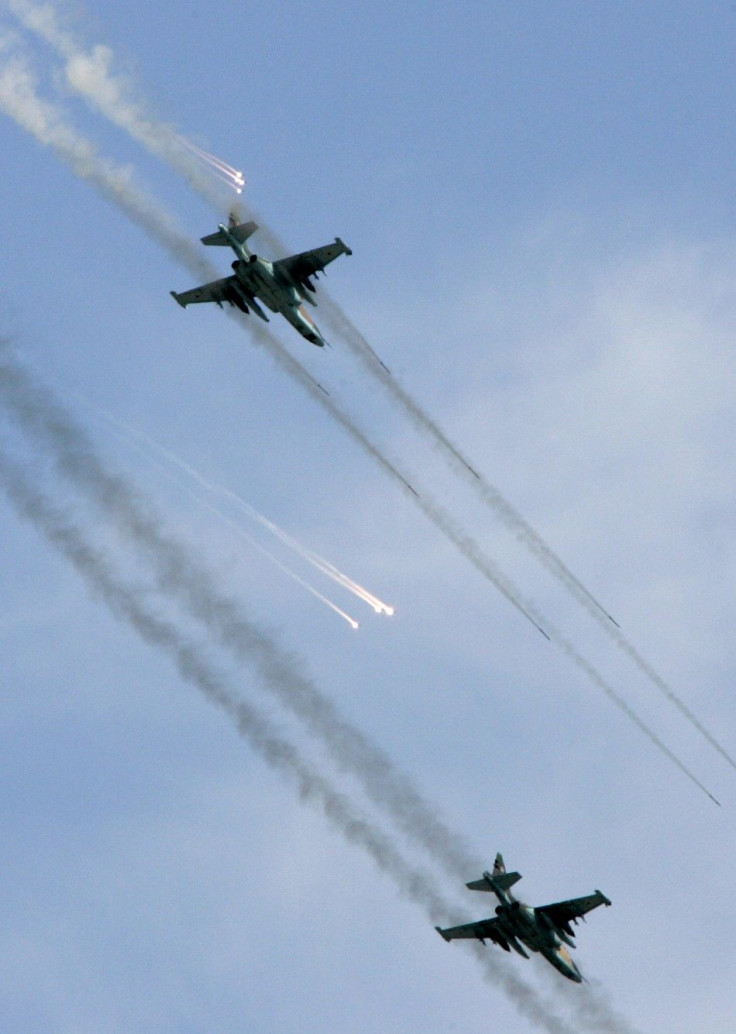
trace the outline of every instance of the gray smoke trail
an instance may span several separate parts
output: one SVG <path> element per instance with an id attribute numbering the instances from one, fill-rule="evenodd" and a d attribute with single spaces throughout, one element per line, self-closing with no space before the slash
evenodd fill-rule
<path id="1" fill-rule="evenodd" d="M 600 1032 L 600 1034 L 618 1034 L 623 1029 L 628 1029 L 628 1022 L 623 1015 L 614 1008 L 607 993 L 598 982 L 587 983 L 580 988 L 581 994 L 577 995 L 573 993 L 566 996 L 575 1023 L 581 1029 Z"/>
<path id="2" fill-rule="evenodd" d="M 126 179 L 121 188 L 121 169 L 100 158 L 87 140 L 66 123 L 58 109 L 41 100 L 36 93 L 34 78 L 22 60 L 15 55 L 0 76 L 0 106 L 41 142 L 47 145 L 81 177 L 88 180 L 105 196 L 116 203 L 147 232 L 197 275 L 202 275 L 191 262 L 192 251 L 187 239 L 172 229 L 169 221 L 150 198 L 132 189 Z M 246 324 L 256 342 L 266 346 L 282 367 L 308 391 L 384 470 L 415 496 L 414 490 L 399 472 L 323 391 L 317 383 L 270 333 L 258 326 Z M 379 786 L 386 773 L 387 758 L 379 757 L 369 765 Z M 441 826 L 428 838 L 439 848 L 444 844 L 452 853 L 446 830 Z M 462 860 L 456 871 L 466 871 L 467 856 L 461 851 L 458 856 Z M 344 751 L 347 755 L 350 736 L 346 731 Z M 426 818 L 430 825 L 438 821 L 428 813 Z M 205 266 L 205 275 L 212 275 L 210 268 Z M 427 514 L 432 512 L 418 500 Z M 407 801 L 414 792 L 407 789 Z M 342 737 L 338 736 L 335 743 L 342 744 Z M 13 374 L 8 368 L 7 375 L 12 380 Z M 509 600 L 522 610 L 510 595 Z M 509 593 L 505 585 L 502 591 Z"/>
<path id="3" fill-rule="evenodd" d="M 39 491 L 33 488 L 19 467 L 12 463 L 0 448 L 0 481 L 18 513 L 41 530 L 52 544 L 63 553 L 117 617 L 130 625 L 144 641 L 170 655 L 183 679 L 198 688 L 208 700 L 226 713 L 234 722 L 240 734 L 269 765 L 289 777 L 296 785 L 301 799 L 318 804 L 328 821 L 346 840 L 366 852 L 380 870 L 390 878 L 403 896 L 421 907 L 432 922 L 456 922 L 458 912 L 440 893 L 430 876 L 408 864 L 384 833 L 356 812 L 352 802 L 302 759 L 294 746 L 279 736 L 261 713 L 237 697 L 222 674 L 212 666 L 200 648 L 141 602 L 138 592 L 125 585 L 102 554 L 91 547 L 80 528 Z M 493 956 L 476 954 L 486 980 L 502 990 L 526 1019 L 549 1034 L 574 1034 L 574 1029 L 557 1016 L 535 990 Z M 629 1034 L 629 1027 L 621 1027 L 619 1034 Z"/>
<path id="4" fill-rule="evenodd" d="M 59 109 L 38 97 L 35 80 L 23 59 L 16 55 L 9 62 L 0 78 L 0 106 L 20 125 L 40 141 L 48 146 L 80 176 L 91 183 L 107 198 L 118 204 L 125 213 L 197 276 L 209 278 L 215 275 L 213 268 L 198 258 L 187 238 L 176 230 L 170 218 L 146 195 L 131 185 L 126 171 L 99 156 L 89 141 L 74 130 L 64 119 Z M 443 520 L 437 508 L 420 499 L 410 483 L 324 391 L 314 379 L 274 336 L 259 324 L 248 321 L 234 310 L 228 313 L 248 330 L 253 340 L 266 348 L 279 365 L 311 395 L 386 472 L 414 496 L 421 509 L 447 535 L 453 521 L 448 517 Z M 511 603 L 545 635 L 544 628 L 524 610 L 511 582 L 499 573 L 492 563 L 488 562 L 484 573 Z M 453 538 L 457 545 L 461 534 Z"/>
<path id="5" fill-rule="evenodd" d="M 716 804 L 720 807 L 720 802 L 680 759 L 651 729 L 587 659 L 583 657 L 570 641 L 553 625 L 547 622 L 549 637 L 588 678 L 605 693 L 608 698 L 682 773 Z M 536 613 L 533 605 L 527 601 L 526 605 L 533 617 Z"/>
<path id="6" fill-rule="evenodd" d="M 128 215 L 198 275 L 212 275 L 211 267 L 199 261 L 186 238 L 162 225 L 161 214 L 145 196 L 131 188 L 124 171 L 99 158 L 89 143 L 62 123 L 58 111 L 35 96 L 35 83 L 25 67 L 16 60 L 12 73 L 6 79 L 0 102 L 7 112 L 41 141 L 53 147 L 59 157 L 70 164 L 76 173 L 92 182 L 105 196 L 119 204 Z M 256 339 L 277 349 L 277 359 L 288 368 L 321 404 L 326 404 L 321 387 L 284 350 L 279 342 L 257 327 Z M 369 452 L 382 466 L 416 496 L 408 482 L 348 420 L 340 411 L 335 409 L 339 421 Z M 516 600 L 509 597 L 514 605 L 522 609 Z"/>
<path id="7" fill-rule="evenodd" d="M 265 674 L 273 664 L 281 671 L 271 643 L 266 644 L 242 616 L 234 600 L 220 596 L 207 573 L 177 542 L 163 537 L 157 519 L 143 512 L 138 499 L 121 480 L 105 472 L 89 439 L 49 392 L 30 379 L 29 374 L 4 351 L 0 349 L 0 392 L 6 405 L 28 432 L 52 448 L 64 473 L 91 491 L 98 503 L 120 521 L 136 542 L 149 550 L 158 570 L 162 587 L 184 600 L 191 613 L 242 660 L 256 647 Z M 289 691 L 290 679 L 281 677 L 270 684 L 284 702 L 308 725 L 313 734 L 322 738 L 339 763 L 359 774 L 367 791 L 390 808 L 403 829 L 418 838 L 456 876 L 479 864 L 456 846 L 448 831 L 405 780 L 390 789 L 383 780 L 398 778 L 386 759 L 338 715 L 333 705 L 318 693 L 315 687 L 298 678 Z M 677 768 L 717 804 L 717 800 L 597 671 L 556 628 L 548 623 L 550 635 L 560 648 Z M 476 568 L 493 581 L 505 578 L 490 565 L 475 543 L 451 522 L 451 517 L 424 500 L 417 501 Z M 523 603 L 535 621 L 543 621 L 530 602 Z M 504 586 L 510 594 L 518 591 L 504 579 Z"/>
<path id="8" fill-rule="evenodd" d="M 736 761 L 702 722 L 624 635 L 618 624 L 545 541 L 493 484 L 475 469 L 447 435 L 381 362 L 365 338 L 339 306 L 323 294 L 325 322 L 340 335 L 367 372 L 376 379 L 420 431 L 425 432 L 454 470 L 468 479 L 482 500 L 514 535 L 570 593 L 618 647 L 681 714 L 732 767 L 736 769 Z"/>
<path id="9" fill-rule="evenodd" d="M 69 85 L 102 114 L 128 133 L 154 155 L 167 162 L 188 182 L 191 187 L 218 210 L 222 210 L 231 200 L 231 196 L 218 181 L 203 173 L 200 161 L 190 152 L 172 125 L 147 117 L 143 105 L 134 99 L 130 78 L 112 72 L 113 53 L 108 46 L 96 45 L 87 51 L 70 31 L 60 23 L 58 11 L 50 4 L 37 5 L 20 0 L 3 0 L 4 4 L 27 29 L 44 39 L 65 61 L 65 73 Z"/>
<path id="10" fill-rule="evenodd" d="M 14 54 L 7 59 L 0 74 L 0 108 L 41 143 L 52 148 L 58 157 L 72 168 L 76 175 L 90 182 L 108 200 L 119 206 L 131 220 L 147 232 L 178 261 L 184 263 L 196 276 L 211 277 L 213 270 L 169 215 L 163 212 L 152 199 L 133 183 L 132 171 L 101 157 L 89 140 L 74 130 L 65 119 L 57 107 L 42 100 L 37 93 L 37 82 L 22 56 Z M 0 46 L 13 42 L 6 36 L 0 35 Z"/>
<path id="11" fill-rule="evenodd" d="M 474 468 L 458 447 L 383 364 L 366 339 L 336 302 L 323 292 L 321 296 L 323 312 L 328 326 L 338 333 L 369 374 L 375 378 L 419 431 L 426 433 L 455 471 L 468 477 L 483 501 L 514 535 L 569 592 L 645 676 L 726 761 L 736 770 L 736 761 L 690 708 L 623 634 L 618 624 L 547 543 L 492 483 Z M 25 0 L 5 0 L 6 5 L 26 27 L 46 40 L 66 62 L 66 75 L 70 85 L 91 105 L 144 146 L 151 153 L 169 163 L 205 199 L 221 210 L 225 195 L 215 190 L 186 152 L 172 127 L 148 116 L 143 103 L 132 99 L 130 82 L 112 71 L 113 53 L 109 47 L 97 44 L 87 51 L 73 34 L 59 24 L 58 13 L 49 3 L 40 7 Z M 261 233 L 277 251 L 285 247 L 259 217 Z M 519 606 L 495 580 L 496 587 L 515 605 Z"/>
<path id="12" fill-rule="evenodd" d="M 182 174 L 199 194 L 219 208 L 222 197 L 211 198 L 210 183 L 197 175 L 199 171 L 183 151 L 171 126 L 151 119 L 142 104 L 131 99 L 131 83 L 112 71 L 113 53 L 109 47 L 97 44 L 88 51 L 68 30 L 61 27 L 56 10 L 49 4 L 40 7 L 25 0 L 4 0 L 8 7 L 26 27 L 46 40 L 66 62 L 66 75 L 70 85 L 96 109 L 140 143 L 151 153 L 165 161 Z M 487 485 L 440 428 L 397 381 L 377 361 L 376 354 L 342 309 L 328 295 L 323 295 L 325 314 L 331 326 L 341 335 L 352 351 L 400 404 L 416 425 L 429 433 L 450 458 L 481 481 L 484 497 L 510 527 L 563 577 L 598 607 L 600 606 L 544 542 L 493 486 Z M 261 225 L 262 232 L 270 233 L 272 241 L 277 242 L 270 228 Z"/>
<path id="13" fill-rule="evenodd" d="M 178 600 L 240 659 L 256 665 L 269 689 L 323 742 L 340 768 L 354 773 L 371 799 L 393 817 L 399 827 L 456 878 L 476 870 L 483 863 L 470 852 L 461 836 L 447 827 L 404 774 L 398 772 L 386 754 L 343 718 L 337 709 L 267 636 L 250 621 L 237 601 L 220 592 L 194 553 L 165 532 L 155 512 L 125 480 L 106 471 L 91 440 L 49 392 L 12 358 L 6 346 L 0 345 L 0 396 L 6 408 L 31 439 L 51 451 L 61 473 L 95 500 L 98 506 L 112 518 L 154 565 L 160 589 Z"/>
<path id="14" fill-rule="evenodd" d="M 15 58 L 0 81 L 0 105 L 40 141 L 53 147 L 59 157 L 70 164 L 75 172 L 92 182 L 103 194 L 120 205 L 123 211 L 190 268 L 191 247 L 186 239 L 170 229 L 168 218 L 164 218 L 149 198 L 137 191 L 116 191 L 120 169 L 99 158 L 87 141 L 66 124 L 57 109 L 38 98 L 35 91 L 35 82 L 24 64 Z M 545 621 L 530 605 L 523 602 L 521 594 L 515 586 L 438 504 L 418 495 L 409 482 L 324 391 L 321 387 L 276 338 L 259 325 L 248 322 L 238 312 L 235 317 L 257 343 L 266 346 L 276 360 L 350 435 L 382 468 L 412 494 L 415 502 L 435 525 L 483 575 L 547 638 L 552 638 L 544 629 Z M 590 664 L 579 655 L 572 645 L 557 633 L 556 640 L 565 652 L 648 737 L 689 778 L 714 801 L 714 797 L 657 737 Z M 204 264 L 207 275 L 212 275 L 210 268 Z"/>

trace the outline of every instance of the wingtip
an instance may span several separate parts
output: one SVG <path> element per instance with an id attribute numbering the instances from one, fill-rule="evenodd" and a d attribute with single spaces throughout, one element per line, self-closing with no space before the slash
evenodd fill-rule
<path id="1" fill-rule="evenodd" d="M 185 304 L 182 302 L 180 297 L 175 291 L 171 290 L 169 293 L 174 299 L 181 308 L 186 308 Z"/>
<path id="2" fill-rule="evenodd" d="M 440 927 L 436 926 L 435 925 L 435 929 L 445 941 L 449 943 L 450 939 L 446 934 Z"/>

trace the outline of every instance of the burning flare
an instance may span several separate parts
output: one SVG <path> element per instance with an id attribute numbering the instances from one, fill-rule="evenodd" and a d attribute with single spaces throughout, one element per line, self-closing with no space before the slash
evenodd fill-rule
<path id="1" fill-rule="evenodd" d="M 183 136 L 178 135 L 177 139 L 180 144 L 192 153 L 204 163 L 208 165 L 218 178 L 232 187 L 238 194 L 242 193 L 245 181 L 243 172 L 230 165 L 215 155 L 201 148 Z"/>

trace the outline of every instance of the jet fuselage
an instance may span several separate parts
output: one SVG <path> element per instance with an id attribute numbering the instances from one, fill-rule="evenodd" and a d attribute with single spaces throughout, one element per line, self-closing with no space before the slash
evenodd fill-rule
<path id="1" fill-rule="evenodd" d="M 305 296 L 298 287 L 276 272 L 273 263 L 252 253 L 232 235 L 228 227 L 220 223 L 219 230 L 225 235 L 238 258 L 232 265 L 238 284 L 242 286 L 246 304 L 258 312 L 257 298 L 271 311 L 282 315 L 311 343 L 323 347 L 325 342 L 314 321 L 302 304 Z"/>
<path id="2" fill-rule="evenodd" d="M 500 888 L 491 877 L 494 891 L 500 902 L 495 911 L 499 931 L 516 951 L 524 955 L 514 943 L 514 939 L 533 952 L 540 953 L 563 975 L 576 982 L 582 982 L 582 977 L 566 946 L 565 941 L 569 942 L 563 931 L 557 930 L 547 916 L 538 912 L 535 908 L 521 903 L 508 891 Z"/>
<path id="3" fill-rule="evenodd" d="M 482 877 L 465 884 L 469 890 L 494 893 L 499 902 L 492 917 L 447 928 L 436 927 L 439 934 L 448 942 L 457 939 L 476 939 L 484 943 L 490 941 L 509 953 L 512 949 L 524 957 L 529 958 L 526 949 L 540 954 L 566 978 L 578 983 L 583 979 L 568 949 L 575 946 L 571 924 L 601 905 L 610 906 L 611 902 L 599 889 L 588 895 L 531 908 L 516 899 L 509 889 L 522 878 L 519 872 L 507 872 L 502 856 L 499 852 L 496 856 L 493 872 L 483 872 Z"/>
<path id="4" fill-rule="evenodd" d="M 220 224 L 216 232 L 201 238 L 203 244 L 210 246 L 230 246 L 237 257 L 232 264 L 233 274 L 182 292 L 170 291 L 171 295 L 183 309 L 191 304 L 212 302 L 222 307 L 224 303 L 237 307 L 245 314 L 252 312 L 268 323 L 269 319 L 264 308 L 284 316 L 305 339 L 322 348 L 326 343 L 310 314 L 302 302 L 317 305 L 312 296 L 316 290 L 313 281 L 337 256 L 353 254 L 339 237 L 331 244 L 279 259 L 273 262 L 263 259 L 249 250 L 245 242 L 259 229 L 254 222 L 238 223 L 236 217 L 231 213 L 228 225 Z"/>

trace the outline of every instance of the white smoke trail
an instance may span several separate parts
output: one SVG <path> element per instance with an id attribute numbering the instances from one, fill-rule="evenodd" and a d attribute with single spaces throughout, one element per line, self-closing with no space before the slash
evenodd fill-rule
<path id="1" fill-rule="evenodd" d="M 170 220 L 162 215 L 149 197 L 119 178 L 119 167 L 99 157 L 87 140 L 67 125 L 58 109 L 39 98 L 35 91 L 35 81 L 23 62 L 15 56 L 9 63 L 0 79 L 0 106 L 38 139 L 49 146 L 83 178 L 87 179 L 189 268 L 198 264 L 188 240 L 171 227 Z M 320 387 L 317 383 L 274 337 L 259 325 L 242 322 L 257 343 L 265 345 L 283 368 L 372 456 L 381 467 L 413 495 L 415 503 L 487 580 L 546 637 L 551 638 L 544 628 L 547 623 L 524 602 L 517 588 L 438 504 L 417 493 L 398 470 Z M 565 652 L 648 737 L 689 779 L 715 801 L 714 797 L 677 757 L 659 739 L 588 662 L 558 633 L 556 640 Z M 213 275 L 204 263 L 206 271 L 203 275 Z"/>
<path id="2" fill-rule="evenodd" d="M 16 61 L 10 77 L 3 81 L 2 100 L 5 110 L 43 142 L 52 146 L 59 156 L 70 164 L 77 173 L 90 181 L 106 196 L 120 204 L 124 211 L 189 266 L 205 265 L 205 275 L 212 275 L 208 267 L 190 254 L 184 254 L 189 242 L 179 234 L 161 226 L 161 221 L 151 209 L 150 199 L 133 190 L 125 177 L 119 178 L 120 170 L 100 158 L 85 140 L 62 124 L 57 111 L 39 100 L 34 93 L 32 80 L 25 67 Z M 383 466 L 408 488 L 407 481 L 366 441 L 367 448 Z M 301 371 L 302 379 L 307 378 L 309 391 L 320 388 L 305 371 Z M 265 335 L 261 332 L 259 343 L 263 343 Z M 28 122 L 30 107 L 33 115 Z"/>
<path id="3" fill-rule="evenodd" d="M 407 414 L 417 428 L 427 434 L 456 472 L 466 477 L 484 502 L 515 536 L 570 593 L 615 644 L 696 730 L 735 770 L 736 760 L 628 639 L 618 624 L 545 541 L 493 484 L 478 472 L 439 426 L 420 406 L 379 360 L 380 366 L 376 365 L 377 356 L 362 334 L 336 303 L 324 295 L 325 323 L 340 335 L 370 374 L 379 381 L 403 412 Z"/>
<path id="4" fill-rule="evenodd" d="M 391 605 L 385 603 L 362 586 L 346 575 L 335 566 L 315 552 L 304 546 L 282 529 L 275 525 L 266 518 L 252 510 L 252 507 L 236 494 L 226 489 L 218 489 L 222 494 L 231 499 L 241 510 L 266 527 L 283 542 L 291 548 L 321 572 L 368 604 L 377 614 L 394 615 L 396 609 Z"/>
<path id="5" fill-rule="evenodd" d="M 494 485 L 475 469 L 448 436 L 391 373 L 339 305 L 322 293 L 323 311 L 328 325 L 341 336 L 353 353 L 419 430 L 427 434 L 456 471 L 470 478 L 479 495 L 516 537 L 572 595 L 651 683 L 735 770 L 736 760 L 621 631 L 616 621 L 546 542 Z M 223 198 L 213 195 L 208 182 L 201 179 L 190 161 L 184 160 L 183 147 L 210 159 L 228 175 L 243 177 L 242 173 L 175 133 L 171 127 L 153 119 L 146 113 L 144 104 L 131 100 L 131 84 L 124 76 L 112 74 L 113 53 L 109 47 L 97 45 L 88 52 L 73 34 L 61 27 L 56 9 L 50 3 L 39 6 L 26 0 L 2 0 L 26 28 L 44 38 L 66 61 L 66 72 L 70 85 L 109 119 L 182 174 L 196 191 L 220 210 Z M 278 246 L 278 238 L 263 224 L 260 229 Z"/>
<path id="6" fill-rule="evenodd" d="M 18 513 L 33 523 L 69 560 L 118 618 L 130 625 L 144 641 L 170 655 L 183 679 L 197 687 L 204 696 L 233 720 L 241 736 L 273 768 L 286 775 L 296 786 L 301 800 L 316 803 L 331 825 L 349 842 L 363 850 L 406 898 L 420 906 L 432 923 L 457 922 L 458 912 L 443 896 L 430 876 L 408 863 L 385 833 L 361 815 L 350 800 L 303 759 L 296 748 L 276 733 L 265 717 L 233 691 L 223 674 L 216 670 L 198 645 L 140 601 L 140 592 L 126 585 L 103 554 L 92 547 L 79 526 L 29 483 L 20 466 L 14 465 L 0 449 L 0 482 Z M 558 1017 L 536 991 L 495 956 L 476 954 L 487 980 L 502 990 L 525 1018 L 549 1034 L 574 1034 L 573 1028 Z"/>
<path id="7" fill-rule="evenodd" d="M 120 168 L 99 157 L 89 143 L 65 123 L 59 110 L 36 96 L 34 80 L 24 63 L 14 57 L 0 79 L 0 106 L 38 139 L 53 147 L 58 156 L 111 200 L 190 268 L 193 260 L 189 241 L 171 228 L 169 218 L 159 213 L 151 199 L 125 182 L 125 189 L 118 190 Z M 445 511 L 425 493 L 420 496 L 401 472 L 353 422 L 279 341 L 264 328 L 235 313 L 235 317 L 249 332 L 255 342 L 268 348 L 274 358 L 386 472 L 412 494 L 415 504 L 497 590 L 548 639 L 553 638 L 544 628 L 552 626 L 527 603 L 516 586 Z M 684 775 L 716 803 L 716 799 L 685 765 L 648 727 L 595 669 L 560 633 L 555 631 L 555 641 L 567 655 Z M 213 272 L 203 263 L 209 277 Z"/>
<path id="8" fill-rule="evenodd" d="M 255 539 L 238 526 L 235 522 L 231 521 L 216 508 L 203 500 L 198 501 L 219 518 L 230 525 L 237 535 L 249 543 L 251 547 L 263 555 L 286 575 L 347 622 L 353 630 L 358 630 L 359 622 L 329 598 L 323 594 Z M 193 492 L 193 498 L 198 498 Z"/>
<path id="9" fill-rule="evenodd" d="M 19 514 L 32 522 L 70 561 L 117 617 L 125 621 L 149 644 L 171 655 L 182 677 L 197 688 L 234 721 L 239 732 L 270 766 L 284 773 L 295 782 L 302 800 L 316 802 L 328 820 L 347 840 L 365 851 L 405 897 L 422 907 L 432 923 L 451 923 L 462 921 L 454 907 L 443 897 L 430 876 L 407 863 L 386 834 L 359 814 L 352 801 L 303 760 L 298 750 L 276 733 L 265 717 L 236 693 L 222 673 L 216 670 L 198 645 L 142 602 L 139 588 L 127 585 L 114 569 L 108 557 L 92 546 L 82 527 L 31 484 L 25 470 L 12 462 L 0 447 L 0 481 Z M 606 1003 L 588 994 L 586 1012 L 574 1029 L 557 1016 L 545 1000 L 500 960 L 479 948 L 474 953 L 486 980 L 502 989 L 523 1016 L 550 1034 L 573 1034 L 573 1030 L 609 1031 L 613 1034 L 636 1034 L 623 1018 L 611 1012 Z"/>
<path id="10" fill-rule="evenodd" d="M 42 38 L 65 59 L 65 73 L 69 86 L 82 96 L 102 114 L 127 132 L 152 153 L 168 163 L 202 196 L 220 211 L 228 204 L 229 195 L 222 191 L 203 171 L 200 162 L 183 144 L 174 127 L 157 119 L 147 117 L 144 105 L 135 99 L 133 85 L 129 77 L 111 72 L 113 54 L 109 47 L 98 45 L 87 51 L 72 32 L 62 24 L 57 9 L 50 3 L 38 4 L 17 0 L 1 0 L 25 28 Z"/>
<path id="11" fill-rule="evenodd" d="M 211 277 L 214 271 L 177 225 L 172 217 L 160 209 L 156 202 L 134 183 L 131 169 L 116 164 L 102 157 L 92 143 L 74 129 L 57 106 L 48 103 L 38 96 L 36 79 L 22 55 L 15 53 L 6 58 L 0 73 L 0 108 L 38 141 L 49 148 L 81 178 L 91 183 L 106 199 L 119 206 L 129 218 L 148 233 L 176 259 L 198 276 Z M 12 38 L 0 32 L 0 46 L 14 46 Z"/>
<path id="12" fill-rule="evenodd" d="M 322 741 L 339 768 L 355 773 L 367 795 L 395 819 L 398 826 L 456 878 L 476 870 L 483 863 L 469 851 L 460 835 L 449 829 L 403 774 L 396 770 L 388 756 L 341 716 L 334 705 L 282 655 L 273 641 L 253 624 L 237 601 L 220 591 L 197 555 L 165 531 L 156 512 L 125 480 L 106 471 L 89 437 L 42 384 L 14 359 L 7 346 L 0 342 L 0 396 L 6 412 L 33 442 L 51 456 L 60 473 L 88 496 L 145 556 L 146 563 L 161 592 L 183 604 L 193 616 L 208 628 L 212 637 L 232 651 L 238 659 L 257 666 L 268 689 L 303 722 L 312 734 Z"/>
<path id="13" fill-rule="evenodd" d="M 162 589 L 179 599 L 237 659 L 259 664 L 271 690 L 323 741 L 339 764 L 357 774 L 370 798 L 386 807 L 400 827 L 418 841 L 456 878 L 476 870 L 480 863 L 466 852 L 456 834 L 450 832 L 402 776 L 394 770 L 387 758 L 346 722 L 312 684 L 297 675 L 287 678 L 272 644 L 252 626 L 236 602 L 218 592 L 206 570 L 171 536 L 164 537 L 155 514 L 143 509 L 124 481 L 105 472 L 90 440 L 45 389 L 4 350 L 0 371 L 0 393 L 7 408 L 29 437 L 52 450 L 62 473 L 90 494 L 109 517 L 121 523 L 134 542 L 146 550 Z M 687 776 L 708 792 L 622 701 L 590 665 L 565 644 L 574 660 Z"/>
<path id="14" fill-rule="evenodd" d="M 90 142 L 70 126 L 59 109 L 38 97 L 35 79 L 26 63 L 18 54 L 10 59 L 0 79 L 0 107 L 40 142 L 52 148 L 60 159 L 69 164 L 77 175 L 93 184 L 105 197 L 119 204 L 122 210 L 197 276 L 209 279 L 216 275 L 216 271 L 200 258 L 187 238 L 176 229 L 172 220 L 157 208 L 153 199 L 131 184 L 129 172 L 100 157 Z M 337 405 L 281 343 L 262 326 L 251 321 L 243 322 L 239 313 L 231 312 L 231 316 L 247 329 L 256 343 L 265 346 L 276 360 L 384 469 L 416 497 L 416 493 L 409 482 Z M 492 581 L 512 605 L 545 634 L 543 627 L 528 614 L 515 595 L 508 579 L 491 577 Z M 431 510 L 417 497 L 420 506 L 428 515 Z M 29 6 L 20 0 L 12 0 L 14 5 Z M 485 576 L 490 576 L 490 565 Z"/>

